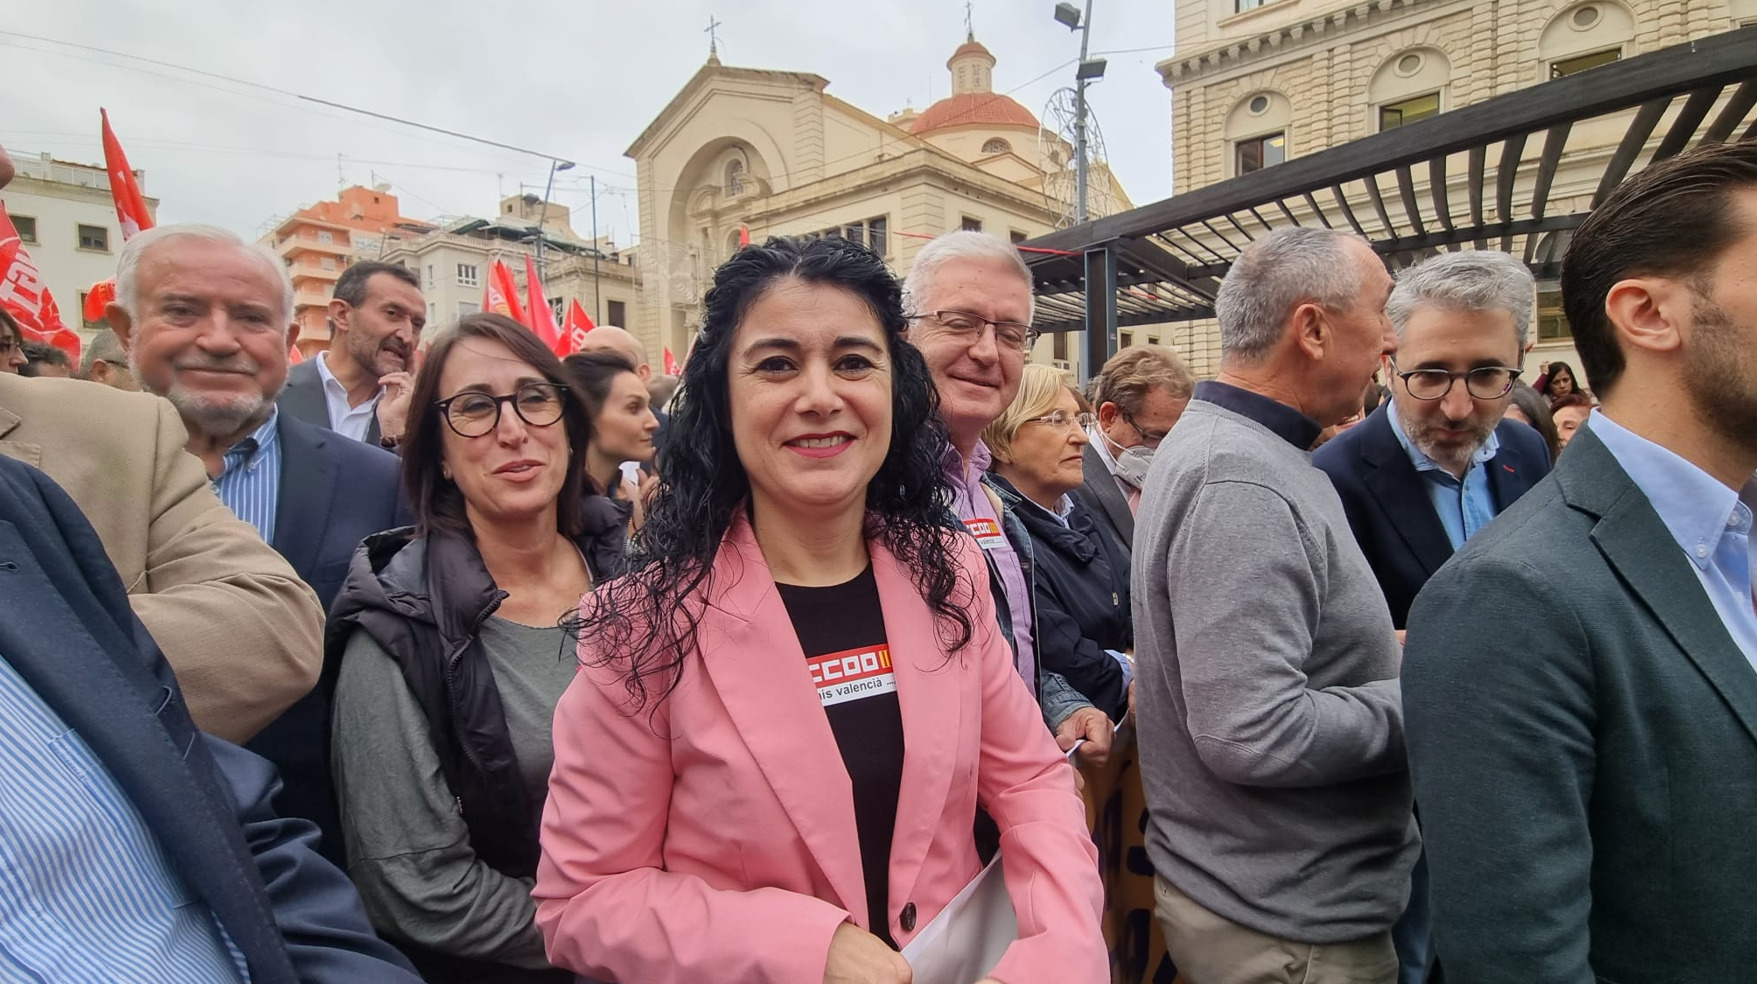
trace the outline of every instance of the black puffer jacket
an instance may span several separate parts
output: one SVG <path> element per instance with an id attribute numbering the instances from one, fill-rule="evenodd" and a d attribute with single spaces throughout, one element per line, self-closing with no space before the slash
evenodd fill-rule
<path id="1" fill-rule="evenodd" d="M 1083 503 L 1074 496 L 1067 526 L 1038 504 L 1026 498 L 996 473 L 989 476 L 1005 504 L 1023 523 L 1031 539 L 1035 564 L 1034 597 L 1037 613 L 1037 650 L 1043 667 L 1059 674 L 1113 720 L 1120 720 L 1128 699 L 1122 669 L 1106 650 L 1128 651 L 1133 645 L 1128 559 L 1097 527 Z"/>
<path id="2" fill-rule="evenodd" d="M 417 538 L 410 527 L 370 536 L 362 543 L 329 616 L 325 641 L 325 684 L 331 693 L 349 637 L 362 630 L 396 661 L 433 734 L 444 778 L 459 802 L 475 853 L 489 866 L 512 877 L 533 877 L 539 855 L 538 838 L 542 802 L 533 802 L 522 781 L 498 688 L 479 641 L 479 628 L 507 596 L 494 583 L 471 538 L 443 532 Z M 619 509 L 602 496 L 587 496 L 585 530 L 576 540 L 596 584 L 620 573 L 623 565 L 627 525 Z"/>

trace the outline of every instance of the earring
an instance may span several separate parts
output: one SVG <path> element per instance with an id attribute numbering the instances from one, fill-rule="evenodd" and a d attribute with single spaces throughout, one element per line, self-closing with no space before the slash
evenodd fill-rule
<path id="1" fill-rule="evenodd" d="M 451 470 L 448 465 L 442 464 L 442 477 L 448 482 L 452 481 L 453 478 Z"/>

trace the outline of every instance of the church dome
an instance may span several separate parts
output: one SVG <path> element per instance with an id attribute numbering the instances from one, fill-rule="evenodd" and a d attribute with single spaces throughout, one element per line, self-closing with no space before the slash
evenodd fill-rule
<path id="1" fill-rule="evenodd" d="M 967 125 L 1014 126 L 1037 129 L 1038 121 L 1030 111 L 1010 97 L 990 92 L 965 92 L 937 101 L 910 123 L 910 133 L 917 135 L 948 127 Z"/>
<path id="2" fill-rule="evenodd" d="M 921 135 L 944 128 L 969 125 L 1038 128 L 1038 121 L 1031 112 L 1010 97 L 992 92 L 992 70 L 996 60 L 986 47 L 975 40 L 972 34 L 953 54 L 946 64 L 952 75 L 952 95 L 933 104 L 908 124 L 911 134 Z"/>

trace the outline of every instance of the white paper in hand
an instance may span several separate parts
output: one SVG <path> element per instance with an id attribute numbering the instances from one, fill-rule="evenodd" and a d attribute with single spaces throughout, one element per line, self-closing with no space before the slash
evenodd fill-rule
<path id="1" fill-rule="evenodd" d="M 1018 934 L 1016 916 L 1005 884 L 1001 858 L 997 857 L 900 951 L 912 968 L 914 984 L 973 984 L 993 970 Z"/>

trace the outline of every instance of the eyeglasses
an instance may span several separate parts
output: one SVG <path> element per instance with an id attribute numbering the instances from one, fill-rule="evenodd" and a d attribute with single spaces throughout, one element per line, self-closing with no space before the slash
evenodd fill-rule
<path id="1" fill-rule="evenodd" d="M 1039 336 L 1039 332 L 1027 324 L 1015 322 L 990 320 L 969 312 L 950 310 L 944 310 L 907 315 L 906 319 L 912 321 L 927 319 L 954 333 L 969 336 L 973 343 L 988 326 L 993 327 L 997 344 L 1001 347 L 1024 351 L 1029 350 Z"/>
<path id="2" fill-rule="evenodd" d="M 1067 430 L 1073 424 L 1082 430 L 1090 428 L 1094 422 L 1094 416 L 1089 413 L 1070 414 L 1067 410 L 1057 409 L 1050 414 L 1026 419 L 1023 423 L 1036 422 L 1046 424 L 1053 428 L 1060 430 Z"/>
<path id="3" fill-rule="evenodd" d="M 1144 428 L 1135 421 L 1131 414 L 1118 407 L 1119 411 L 1122 417 L 1141 437 L 1146 445 L 1156 448 L 1168 435 L 1169 431 L 1157 431 Z"/>
<path id="4" fill-rule="evenodd" d="M 1481 367 L 1461 373 L 1438 369 L 1426 369 L 1403 372 L 1398 370 L 1395 360 L 1391 360 L 1393 374 L 1402 380 L 1411 397 L 1426 401 L 1437 401 L 1447 396 L 1458 379 L 1465 379 L 1468 394 L 1476 399 L 1491 400 L 1506 395 L 1522 373 L 1522 369 L 1498 366 Z"/>
<path id="5" fill-rule="evenodd" d="M 503 404 L 511 404 L 518 417 L 525 423 L 534 427 L 552 426 L 562 417 L 564 405 L 563 395 L 569 387 L 551 383 L 526 383 L 510 395 L 496 396 L 474 391 L 464 392 L 434 404 L 450 428 L 461 437 L 471 438 L 486 435 L 499 427 Z"/>

